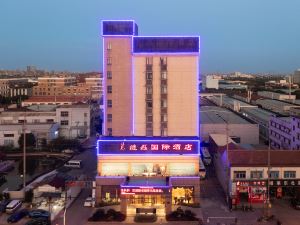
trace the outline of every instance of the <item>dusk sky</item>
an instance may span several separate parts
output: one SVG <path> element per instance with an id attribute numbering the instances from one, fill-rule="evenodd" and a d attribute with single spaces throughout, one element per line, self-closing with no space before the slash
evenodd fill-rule
<path id="1" fill-rule="evenodd" d="M 140 35 L 201 35 L 201 52 L 200 67 L 202 73 L 215 72 L 230 72 L 234 71 L 249 72 L 285 72 L 292 73 L 295 69 L 300 68 L 300 20 L 299 16 L 300 6 L 300 0 L 184 0 L 153 0 L 149 1 L 137 0 L 50 0 L 46 1 L 36 0 L 0 0 L 0 69 L 23 69 L 28 65 L 34 65 L 41 69 L 54 70 L 85 71 L 102 71 L 102 43 L 100 25 L 101 19 L 134 19 L 138 25 Z"/>

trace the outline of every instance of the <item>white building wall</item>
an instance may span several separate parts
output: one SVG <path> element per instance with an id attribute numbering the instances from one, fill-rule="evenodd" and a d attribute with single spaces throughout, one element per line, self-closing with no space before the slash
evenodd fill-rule
<path id="1" fill-rule="evenodd" d="M 90 114 L 91 110 L 89 106 L 84 106 L 64 107 L 62 106 L 56 109 L 56 120 L 60 125 L 60 136 L 63 136 L 69 138 L 85 137 L 89 137 L 90 135 Z M 65 115 L 61 112 L 67 112 L 67 116 L 63 116 Z"/>

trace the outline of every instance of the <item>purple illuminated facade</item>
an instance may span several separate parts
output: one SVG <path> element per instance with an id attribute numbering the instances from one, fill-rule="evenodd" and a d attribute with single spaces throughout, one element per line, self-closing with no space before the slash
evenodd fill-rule
<path id="1" fill-rule="evenodd" d="M 140 207 L 160 205 L 164 206 L 164 213 L 170 213 L 172 204 L 185 203 L 199 203 L 200 186 L 199 179 L 199 160 L 200 156 L 198 96 L 200 38 L 196 36 L 138 36 L 138 28 L 134 20 L 103 20 L 101 26 L 103 41 L 103 62 L 104 92 L 103 101 L 104 107 L 103 136 L 97 141 L 98 173 L 96 180 L 96 202 L 120 201 L 121 211 L 126 213 L 128 207 L 136 206 Z M 190 195 L 181 196 L 185 192 Z"/>

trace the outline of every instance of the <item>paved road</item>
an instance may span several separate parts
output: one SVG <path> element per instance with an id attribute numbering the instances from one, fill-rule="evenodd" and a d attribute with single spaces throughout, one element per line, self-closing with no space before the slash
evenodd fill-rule
<path id="1" fill-rule="evenodd" d="M 67 210 L 67 215 L 66 224 L 69 225 L 83 225 L 91 215 L 94 209 L 92 208 L 84 207 L 83 204 L 86 198 L 91 195 L 92 190 L 90 189 L 84 189 L 78 197 Z M 69 172 L 68 173 L 74 176 L 79 176 L 84 174 L 85 175 L 93 179 L 94 179 L 97 171 L 97 161 L 96 150 L 94 149 L 89 149 L 91 150 L 87 150 L 82 153 L 78 155 L 74 156 L 73 160 L 74 159 L 82 160 L 83 164 L 83 165 L 82 169 L 74 169 Z M 63 214 L 62 214 L 51 224 L 58 225 L 63 225 Z"/>

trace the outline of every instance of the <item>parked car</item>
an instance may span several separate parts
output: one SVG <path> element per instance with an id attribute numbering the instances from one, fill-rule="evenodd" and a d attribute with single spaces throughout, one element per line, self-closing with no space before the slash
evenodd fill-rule
<path id="1" fill-rule="evenodd" d="M 37 218 L 39 219 L 34 219 L 27 222 L 25 225 L 51 225 L 51 223 L 49 219 L 43 218 Z"/>
<path id="2" fill-rule="evenodd" d="M 29 213 L 27 209 L 23 209 L 19 211 L 12 214 L 12 215 L 8 217 L 7 222 L 10 223 L 15 223 L 17 222 L 28 215 L 28 213 Z"/>
<path id="3" fill-rule="evenodd" d="M 88 199 L 87 197 L 84 203 L 84 207 L 92 207 L 93 205 L 93 198 L 92 197 L 88 197 Z"/>
<path id="4" fill-rule="evenodd" d="M 292 197 L 291 202 L 292 207 L 298 210 L 300 210 L 300 199 L 298 198 L 293 198 Z"/>
<path id="5" fill-rule="evenodd" d="M 10 202 L 10 200 L 2 200 L 0 203 L 0 212 L 3 213 L 6 211 L 6 207 Z"/>
<path id="6" fill-rule="evenodd" d="M 16 200 L 12 200 L 8 203 L 10 204 L 7 204 L 6 209 L 6 213 L 11 214 L 18 210 L 20 207 L 21 209 L 22 203 L 22 201 L 20 200 L 14 199 Z"/>
<path id="7" fill-rule="evenodd" d="M 65 149 L 61 152 L 64 153 L 69 154 L 73 154 L 74 152 L 74 150 L 69 149 Z"/>
<path id="8" fill-rule="evenodd" d="M 29 217 L 32 218 L 44 218 L 49 219 L 51 215 L 50 214 L 48 211 L 40 209 L 36 209 L 38 210 L 33 210 L 29 212 Z"/>

